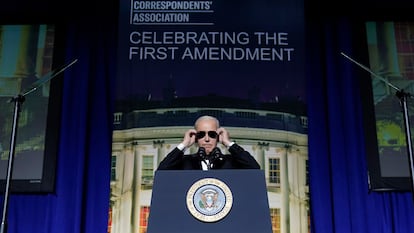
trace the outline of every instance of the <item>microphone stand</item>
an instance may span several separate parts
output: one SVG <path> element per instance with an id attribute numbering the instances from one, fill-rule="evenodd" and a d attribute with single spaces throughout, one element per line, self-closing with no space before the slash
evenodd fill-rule
<path id="1" fill-rule="evenodd" d="M 413 202 L 414 200 L 414 174 L 413 153 L 411 137 L 411 132 L 410 123 L 407 104 L 407 98 L 412 98 L 411 94 L 406 92 L 402 89 L 400 89 L 383 78 L 370 70 L 370 69 L 363 65 L 357 62 L 342 52 L 341 51 L 341 55 L 342 55 L 346 58 L 359 66 L 370 73 L 375 77 L 378 78 L 394 89 L 396 90 L 396 95 L 399 99 L 403 110 L 403 117 L 405 129 L 408 155 L 410 172 L 411 178 L 411 189 L 413 196 Z"/>
<path id="2" fill-rule="evenodd" d="M 17 134 L 17 130 L 19 115 L 20 115 L 21 107 L 22 103 L 25 101 L 25 97 L 22 95 L 16 95 L 18 96 L 12 98 L 10 101 L 15 103 L 14 108 L 13 124 L 11 136 L 10 147 L 8 163 L 7 176 L 6 182 L 5 193 L 3 209 L 2 219 L 0 231 L 2 233 L 6 232 L 6 219 L 8 207 L 9 192 L 11 179 L 10 178 L 12 174 L 14 152 L 16 144 L 15 142 Z"/>
<path id="3" fill-rule="evenodd" d="M 76 62 L 77 62 L 77 58 L 75 60 L 59 69 L 55 71 L 50 72 L 38 80 L 39 81 L 34 82 L 28 90 L 23 92 L 23 93 L 11 98 L 8 103 L 14 102 L 14 109 L 12 129 L 11 135 L 9 156 L 8 161 L 5 191 L 2 215 L 2 219 L 0 229 L 0 233 L 7 233 L 7 222 L 8 206 L 10 190 L 10 186 L 13 168 L 13 164 L 15 151 L 17 134 L 18 124 L 20 114 L 22 105 L 25 100 L 25 96 L 36 90 L 45 83 L 65 70 Z"/>

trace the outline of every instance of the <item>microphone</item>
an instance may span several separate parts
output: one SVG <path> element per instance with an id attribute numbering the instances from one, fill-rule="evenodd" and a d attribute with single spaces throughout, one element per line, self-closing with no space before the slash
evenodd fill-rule
<path id="1" fill-rule="evenodd" d="M 221 150 L 217 147 L 215 148 L 214 148 L 212 152 L 210 154 L 212 162 L 213 162 L 217 160 L 223 160 L 223 153 L 222 155 Z"/>
<path id="2" fill-rule="evenodd" d="M 199 147 L 197 154 L 199 159 L 202 160 L 206 159 L 207 157 L 206 151 L 204 147 Z"/>
<path id="3" fill-rule="evenodd" d="M 211 168 L 211 160 L 210 162 L 206 162 L 208 159 L 206 151 L 204 147 L 199 147 L 198 151 L 196 155 L 197 156 L 199 161 L 201 161 L 201 163 L 205 163 L 207 167 L 207 170 L 210 170 Z"/>
<path id="4" fill-rule="evenodd" d="M 214 148 L 208 156 L 204 147 L 199 147 L 198 152 L 193 156 L 197 156 L 199 160 L 205 162 L 204 160 L 208 160 L 210 161 L 206 163 L 208 171 L 209 170 L 211 170 L 213 163 L 214 163 L 218 160 L 223 160 L 223 155 L 218 147 Z"/>

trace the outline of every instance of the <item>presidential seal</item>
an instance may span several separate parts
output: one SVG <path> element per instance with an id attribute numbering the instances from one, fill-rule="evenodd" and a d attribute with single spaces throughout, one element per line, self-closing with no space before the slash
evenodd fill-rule
<path id="1" fill-rule="evenodd" d="M 213 178 L 203 178 L 203 179 L 196 181 L 190 188 L 187 193 L 186 200 L 187 208 L 192 215 L 197 219 L 204 222 L 213 222 L 218 221 L 225 217 L 230 211 L 233 203 L 233 197 L 231 191 L 225 183 L 217 179 Z"/>

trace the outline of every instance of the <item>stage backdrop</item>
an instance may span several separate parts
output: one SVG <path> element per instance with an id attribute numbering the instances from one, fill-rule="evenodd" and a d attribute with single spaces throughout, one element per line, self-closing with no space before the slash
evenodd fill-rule
<path id="1" fill-rule="evenodd" d="M 109 232 L 146 232 L 146 223 L 149 212 L 153 177 L 158 164 L 168 152 L 181 142 L 184 132 L 191 127 L 198 116 L 207 114 L 216 116 L 224 127 L 228 128 L 232 137 L 255 157 L 265 171 L 274 232 L 289 230 L 293 232 L 308 232 L 309 216 L 307 170 L 307 123 L 304 66 L 304 16 L 303 1 L 278 0 L 270 1 L 263 0 L 253 1 L 241 0 L 211 1 L 149 1 L 121 0 L 120 5 L 118 44 L 118 57 L 112 157 L 112 171 Z"/>

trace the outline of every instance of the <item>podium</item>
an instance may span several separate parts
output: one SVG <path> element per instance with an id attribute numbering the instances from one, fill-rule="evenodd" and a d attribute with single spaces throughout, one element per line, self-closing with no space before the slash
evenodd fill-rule
<path id="1" fill-rule="evenodd" d="M 148 223 L 147 233 L 227 233 L 231 232 L 246 233 L 272 233 L 271 222 L 264 171 L 256 169 L 233 169 L 231 170 L 211 170 L 207 171 L 197 170 L 160 170 L 155 172 Z"/>

